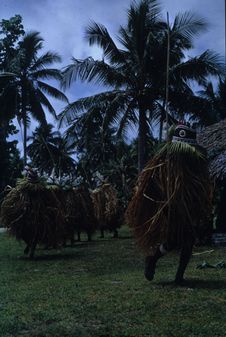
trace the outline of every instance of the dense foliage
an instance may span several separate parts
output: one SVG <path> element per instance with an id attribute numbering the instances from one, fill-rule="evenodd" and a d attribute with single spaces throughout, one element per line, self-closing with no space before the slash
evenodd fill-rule
<path id="1" fill-rule="evenodd" d="M 19 152 L 17 148 L 17 143 L 19 143 L 15 140 L 11 140 L 11 141 L 5 139 L 5 138 L 1 128 L 0 131 L 0 152 L 1 156 L 0 165 L 0 172 L 1 176 L 0 181 L 0 192 L 8 185 L 14 185 L 15 183 L 17 178 L 21 176 L 22 166 L 22 161 L 20 158 Z M 7 128 L 7 136 L 15 134 L 17 132 L 15 128 L 11 123 Z"/>

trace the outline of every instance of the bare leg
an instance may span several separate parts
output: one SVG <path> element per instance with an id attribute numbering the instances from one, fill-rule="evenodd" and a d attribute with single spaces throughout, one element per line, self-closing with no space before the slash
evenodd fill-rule
<path id="1" fill-rule="evenodd" d="M 190 259 L 192 252 L 193 245 L 194 243 L 194 239 L 188 237 L 188 239 L 183 246 L 181 251 L 180 258 L 179 266 L 176 274 L 175 281 L 176 284 L 181 284 L 185 281 L 184 280 L 183 276 Z"/>
<path id="2" fill-rule="evenodd" d="M 24 250 L 24 254 L 26 254 L 26 256 L 29 252 L 30 248 L 31 247 L 27 244 L 26 248 Z"/>
<path id="3" fill-rule="evenodd" d="M 104 230 L 102 229 L 100 230 L 101 232 L 100 238 L 104 238 Z"/>
<path id="4" fill-rule="evenodd" d="M 74 232 L 72 236 L 71 237 L 71 241 L 70 239 L 71 243 L 71 246 L 74 246 L 75 241 L 74 236 Z"/>
<path id="5" fill-rule="evenodd" d="M 29 255 L 30 259 L 33 259 L 34 258 L 35 248 L 36 250 L 37 241 L 34 241 L 31 246 L 30 254 Z"/>
<path id="6" fill-rule="evenodd" d="M 113 234 L 113 238 L 118 238 L 118 231 L 115 229 Z"/>
<path id="7" fill-rule="evenodd" d="M 155 272 L 156 264 L 159 258 L 160 258 L 165 255 L 167 251 L 162 244 L 157 250 L 155 254 L 156 255 L 151 256 L 147 256 L 145 259 L 145 269 L 144 274 L 147 280 L 151 281 L 152 280 L 153 280 Z"/>
<path id="8" fill-rule="evenodd" d="M 81 233 L 78 229 L 77 233 L 77 237 L 79 242 L 81 241 Z"/>
<path id="9" fill-rule="evenodd" d="M 91 241 L 92 239 L 91 233 L 88 231 L 87 234 L 88 241 Z"/>

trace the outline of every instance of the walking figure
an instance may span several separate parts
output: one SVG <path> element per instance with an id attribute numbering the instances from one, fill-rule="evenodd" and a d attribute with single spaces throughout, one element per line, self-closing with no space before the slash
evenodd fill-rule
<path id="1" fill-rule="evenodd" d="M 196 142 L 196 131 L 186 124 L 180 123 L 175 129 L 172 140 L 164 145 L 153 158 L 149 161 L 138 179 L 135 193 L 129 204 L 127 211 L 127 221 L 133 232 L 139 246 L 146 256 L 145 261 L 145 277 L 151 281 L 154 277 L 156 264 L 159 258 L 163 256 L 169 251 L 175 249 L 180 249 L 180 260 L 175 280 L 176 284 L 181 284 L 184 280 L 183 276 L 191 255 L 196 236 L 206 219 L 211 207 L 211 185 L 208 172 L 207 161 L 204 151 Z"/>

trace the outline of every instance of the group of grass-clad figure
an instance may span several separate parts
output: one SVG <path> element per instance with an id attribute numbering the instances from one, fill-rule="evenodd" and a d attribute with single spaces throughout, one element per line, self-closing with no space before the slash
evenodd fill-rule
<path id="1" fill-rule="evenodd" d="M 41 245 L 47 248 L 59 248 L 66 245 L 67 241 L 70 240 L 72 245 L 74 244 L 75 233 L 79 242 L 81 239 L 81 233 L 85 231 L 89 242 L 95 230 L 99 229 L 103 238 L 105 229 L 113 232 L 114 238 L 118 236 L 117 228 L 120 227 L 121 220 L 120 215 L 122 214 L 115 189 L 109 183 L 105 182 L 95 190 L 91 191 L 83 184 L 77 187 L 64 187 L 53 184 L 47 184 L 45 180 L 38 176 L 37 172 L 32 168 L 27 166 L 25 172 L 25 177 L 19 180 L 15 188 L 9 188 L 5 192 L 5 196 L 1 205 L 1 223 L 8 229 L 9 233 L 15 236 L 18 240 L 22 240 L 26 243 L 25 254 L 29 254 L 30 259 L 34 257 L 35 250 L 37 245 Z"/>
<path id="2" fill-rule="evenodd" d="M 145 253 L 145 277 L 149 280 L 153 280 L 157 260 L 173 249 L 180 249 L 180 257 L 179 266 L 176 274 L 175 283 L 180 284 L 184 282 L 184 273 L 191 256 L 192 250 L 197 234 L 208 221 L 208 215 L 211 209 L 211 200 L 212 194 L 211 181 L 209 177 L 207 161 L 204 150 L 196 143 L 196 131 L 185 123 L 179 123 L 176 127 L 170 141 L 166 143 L 146 165 L 138 178 L 133 195 L 125 212 L 120 209 L 117 199 L 116 192 L 110 184 L 104 183 L 91 193 L 84 187 L 74 188 L 63 190 L 55 186 L 46 186 L 32 170 L 28 170 L 27 178 L 18 183 L 16 187 L 7 192 L 1 207 L 1 221 L 17 239 L 24 240 L 26 244 L 25 253 L 29 253 L 33 258 L 36 245 L 41 244 L 47 247 L 56 247 L 60 244 L 64 244 L 69 239 L 74 240 L 74 232 L 78 232 L 78 240 L 82 230 L 87 232 L 89 239 L 96 228 L 113 230 L 117 236 L 117 229 L 124 220 L 130 226 L 139 247 Z"/>

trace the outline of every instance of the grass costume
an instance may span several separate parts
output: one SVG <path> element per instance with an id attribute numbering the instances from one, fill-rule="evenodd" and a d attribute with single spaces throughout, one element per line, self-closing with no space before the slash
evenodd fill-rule
<path id="1" fill-rule="evenodd" d="M 201 220 L 205 218 L 211 205 L 211 186 L 208 173 L 207 162 L 203 149 L 198 146 L 196 142 L 196 135 L 195 130 L 184 124 L 179 124 L 175 129 L 172 141 L 164 145 L 153 158 L 149 161 L 139 177 L 135 193 L 127 209 L 127 219 L 140 248 L 146 254 L 145 265 L 145 275 L 149 280 L 153 279 L 157 260 L 169 250 L 174 249 L 181 249 L 181 258 L 175 281 L 180 284 L 183 280 L 183 275 L 190 258 L 195 238 L 201 224 Z"/>

